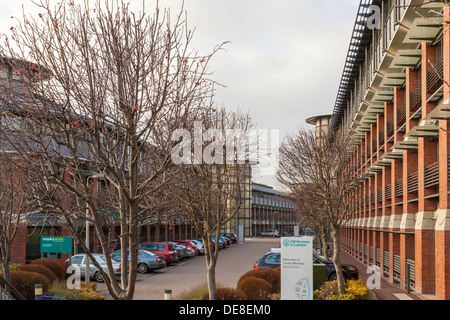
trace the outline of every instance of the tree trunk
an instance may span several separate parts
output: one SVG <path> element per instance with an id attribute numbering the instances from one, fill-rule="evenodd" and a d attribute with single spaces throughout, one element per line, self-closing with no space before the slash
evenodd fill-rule
<path id="1" fill-rule="evenodd" d="M 324 256 L 326 260 L 329 260 L 328 247 L 327 238 L 327 234 L 325 232 L 321 232 L 320 238 L 321 246 L 322 255 Z"/>
<path id="2" fill-rule="evenodd" d="M 340 292 L 342 293 L 344 291 L 345 283 L 343 272 L 340 260 L 340 242 L 339 231 L 334 228 L 333 229 L 333 262 L 335 267 L 338 285 L 339 291 Z"/>
<path id="3" fill-rule="evenodd" d="M 207 279 L 209 295 L 209 300 L 216 300 L 216 296 L 217 290 L 216 286 L 215 273 L 215 263 L 208 265 L 207 268 Z"/>

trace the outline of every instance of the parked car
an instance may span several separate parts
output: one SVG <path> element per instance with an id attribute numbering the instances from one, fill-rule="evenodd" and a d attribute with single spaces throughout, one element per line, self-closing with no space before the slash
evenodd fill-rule
<path id="1" fill-rule="evenodd" d="M 229 239 L 229 238 L 225 236 L 221 236 L 226 242 L 227 246 L 231 245 L 231 239 Z"/>
<path id="2" fill-rule="evenodd" d="M 219 236 L 219 241 L 220 245 L 219 249 L 226 248 L 227 244 L 226 240 L 221 236 Z M 212 237 L 214 241 L 216 240 L 216 236 L 212 236 Z"/>
<path id="3" fill-rule="evenodd" d="M 164 257 L 166 261 L 166 265 L 176 262 L 180 261 L 179 260 L 178 254 L 174 245 L 169 243 L 161 242 L 143 242 L 138 245 L 139 249 L 144 250 L 150 251 L 156 254 L 160 255 Z"/>
<path id="4" fill-rule="evenodd" d="M 273 248 L 276 250 L 272 250 L 263 255 L 254 265 L 254 269 L 263 268 L 276 268 L 281 266 L 281 253 L 280 248 Z M 325 264 L 327 281 L 331 281 L 336 280 L 336 273 L 334 265 L 331 261 L 327 260 L 323 257 L 315 254 L 313 254 L 313 264 Z M 356 266 L 348 264 L 342 264 L 343 271 L 343 275 L 345 280 L 357 280 L 359 276 L 359 272 Z"/>
<path id="5" fill-rule="evenodd" d="M 278 237 L 280 236 L 278 231 L 276 230 L 265 230 L 267 231 L 262 231 L 260 234 L 261 237 Z"/>
<path id="6" fill-rule="evenodd" d="M 169 243 L 173 245 L 178 254 L 179 260 L 183 260 L 184 259 L 189 258 L 189 256 L 188 251 L 186 247 L 178 243 L 169 241 L 165 243 Z"/>
<path id="7" fill-rule="evenodd" d="M 195 245 L 197 249 L 199 255 L 201 255 L 205 253 L 204 247 L 202 242 L 198 240 L 190 239 L 188 240 Z"/>
<path id="8" fill-rule="evenodd" d="M 237 235 L 232 233 L 221 233 L 221 235 L 226 237 L 230 239 L 232 243 L 236 243 L 237 241 Z"/>
<path id="9" fill-rule="evenodd" d="M 167 264 L 165 258 L 150 251 L 142 250 L 138 250 L 138 256 L 137 271 L 142 274 L 144 274 L 154 270 L 165 268 Z M 121 262 L 121 249 L 112 253 L 111 257 L 114 261 Z"/>
<path id="10" fill-rule="evenodd" d="M 80 271 L 81 277 L 84 278 L 86 269 L 86 261 L 89 261 L 89 267 L 90 279 L 94 279 L 97 282 L 105 282 L 102 275 L 89 257 L 84 253 L 82 254 L 78 254 L 71 257 L 71 259 L 67 259 L 66 262 L 70 262 L 73 265 L 78 267 Z M 93 253 L 92 255 L 101 267 L 104 272 L 108 274 L 105 257 L 101 254 Z M 120 263 L 114 262 L 113 260 L 113 264 L 114 272 L 115 276 L 120 276 L 121 272 Z"/>
<path id="11" fill-rule="evenodd" d="M 198 255 L 199 253 L 197 247 L 189 240 L 174 240 L 174 242 L 179 243 L 189 248 L 192 248 L 193 252 L 194 250 L 194 255 Z"/>

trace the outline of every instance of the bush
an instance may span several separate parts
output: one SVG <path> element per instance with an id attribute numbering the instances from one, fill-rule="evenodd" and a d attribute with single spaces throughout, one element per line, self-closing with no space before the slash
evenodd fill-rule
<path id="1" fill-rule="evenodd" d="M 56 275 L 59 280 L 64 280 L 66 276 L 65 267 L 63 261 L 58 259 L 41 258 L 32 261 L 31 264 L 36 264 L 44 266 L 53 271 Z"/>
<path id="2" fill-rule="evenodd" d="M 99 293 L 89 290 L 84 290 L 78 293 L 79 300 L 106 300 L 106 298 L 102 295 Z"/>
<path id="3" fill-rule="evenodd" d="M 368 300 L 369 298 L 369 290 L 365 282 L 361 280 L 348 280 L 347 283 L 346 293 L 352 297 L 351 301 L 352 300 Z"/>
<path id="4" fill-rule="evenodd" d="M 177 300 L 202 300 L 204 295 L 209 293 L 208 292 L 208 286 L 205 284 L 201 284 L 203 285 L 198 285 L 191 288 L 183 291 L 175 296 L 174 299 Z"/>
<path id="5" fill-rule="evenodd" d="M 254 277 L 248 277 L 242 280 L 243 281 L 238 282 L 237 289 L 242 290 L 246 296 L 248 300 L 269 300 L 272 292 L 272 287 L 270 283 L 262 279 Z"/>
<path id="6" fill-rule="evenodd" d="M 66 279 L 71 275 L 67 273 L 67 270 L 70 265 L 71 265 L 70 262 L 67 261 L 62 259 L 57 259 L 57 261 L 60 261 L 64 266 L 65 275 L 65 279 Z"/>
<path id="7" fill-rule="evenodd" d="M 54 282 L 48 292 L 48 295 L 60 298 L 62 300 L 79 300 L 79 297 L 77 293 L 72 290 L 68 289 L 66 283 L 64 282 Z"/>
<path id="8" fill-rule="evenodd" d="M 324 283 L 319 289 L 314 291 L 314 299 L 317 300 L 369 300 L 369 290 L 365 282 L 361 280 L 349 280 L 346 284 L 343 293 L 339 293 L 337 281 L 329 281 Z"/>
<path id="9" fill-rule="evenodd" d="M 244 292 L 243 291 L 239 289 L 222 287 L 221 288 L 217 288 L 216 300 L 246 300 L 246 296 Z M 209 300 L 209 293 L 207 292 L 203 295 L 202 300 Z"/>
<path id="10" fill-rule="evenodd" d="M 96 288 L 97 288 L 95 283 L 88 283 L 82 282 L 80 285 L 81 288 L 79 289 L 74 290 L 74 291 L 77 295 L 79 300 L 106 300 L 106 298 L 101 294 L 96 292 Z"/>
<path id="11" fill-rule="evenodd" d="M 271 284 L 271 289 L 272 287 L 271 293 L 274 294 L 279 294 L 281 291 L 281 269 L 279 268 L 274 269 L 270 268 L 260 268 L 258 269 L 249 271 L 243 275 L 242 275 L 238 281 L 238 286 L 240 282 L 251 277 L 255 277 L 266 281 Z"/>
<path id="12" fill-rule="evenodd" d="M 34 272 L 42 275 L 48 278 L 50 282 L 51 283 L 52 283 L 58 279 L 58 278 L 54 272 L 48 268 L 42 265 L 34 264 L 25 264 L 27 265 L 22 265 L 19 270 L 21 271 L 25 271 Z"/>
<path id="13" fill-rule="evenodd" d="M 14 271 L 10 273 L 12 285 L 28 300 L 35 300 L 35 284 L 42 284 L 44 296 L 48 291 L 50 287 L 50 282 L 47 277 L 40 274 L 34 272 L 24 271 Z"/>

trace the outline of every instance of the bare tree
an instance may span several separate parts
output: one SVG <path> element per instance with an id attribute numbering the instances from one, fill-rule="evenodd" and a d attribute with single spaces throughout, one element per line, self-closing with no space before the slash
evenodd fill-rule
<path id="1" fill-rule="evenodd" d="M 11 253 L 11 246 L 16 236 L 18 229 L 23 225 L 32 209 L 35 204 L 34 191 L 32 186 L 27 179 L 27 175 L 18 161 L 13 159 L 9 159 L 5 154 L 0 155 L 0 259 L 4 277 L 6 280 L 10 281 L 9 269 Z"/>
<path id="2" fill-rule="evenodd" d="M 94 227 L 107 262 L 108 274 L 114 274 L 110 257 L 111 247 L 111 227 L 117 227 L 122 250 L 129 249 L 129 256 L 122 254 L 122 274 L 120 282 L 102 272 L 110 294 L 116 299 L 133 299 L 137 271 L 138 225 L 147 214 L 144 205 L 147 198 L 163 182 L 159 178 L 170 164 L 170 151 L 174 146 L 169 133 L 183 125 L 213 94 L 213 82 L 209 78 L 208 64 L 211 58 L 223 45 L 216 46 L 209 55 L 201 56 L 189 47 L 194 34 L 188 29 L 183 8 L 173 21 L 169 11 L 157 8 L 153 16 L 147 16 L 145 6 L 138 15 L 132 13 L 123 1 L 96 1 L 94 6 L 87 0 L 81 5 L 75 5 L 73 1 L 62 1 L 53 8 L 48 0 L 31 1 L 41 11 L 37 16 L 23 15 L 1 46 L 2 64 L 9 67 L 8 81 L 3 81 L 0 90 L 3 117 L 14 120 L 16 127 L 1 133 L 17 156 L 30 166 L 33 180 L 40 183 L 44 195 L 40 200 L 40 209 L 63 220 L 73 235 L 80 237 L 79 227 L 73 222 L 87 220 Z M 81 237 L 79 241 L 89 256 L 89 250 Z"/>
<path id="3" fill-rule="evenodd" d="M 283 184 L 292 189 L 297 188 L 296 197 L 304 204 L 312 208 L 319 208 L 318 214 L 324 216 L 331 229 L 333 238 L 333 262 L 335 266 L 339 288 L 343 290 L 345 284 L 340 261 L 340 232 L 347 222 L 347 215 L 349 211 L 349 204 L 346 198 L 346 191 L 349 185 L 353 181 L 353 177 L 348 171 L 348 154 L 352 147 L 348 133 L 343 131 L 337 131 L 326 137 L 317 137 L 313 130 L 299 129 L 298 133 L 288 136 L 280 149 L 280 163 L 277 177 Z"/>
<path id="4" fill-rule="evenodd" d="M 202 238 L 205 250 L 209 296 L 211 300 L 216 300 L 216 287 L 215 270 L 219 253 L 219 242 L 221 229 L 232 219 L 241 208 L 245 197 L 245 192 L 249 191 L 250 186 L 248 148 L 244 148 L 246 136 L 253 128 L 250 118 L 247 114 L 236 112 L 228 112 L 224 109 L 217 110 L 213 107 L 204 109 L 201 126 L 193 129 L 194 135 L 199 134 L 202 141 L 194 141 L 191 148 L 189 130 L 181 131 L 182 140 L 181 145 L 185 146 L 184 150 L 177 149 L 176 152 L 184 153 L 184 162 L 180 164 L 179 172 L 174 185 L 174 195 L 181 206 L 188 221 Z M 243 147 L 242 152 L 237 151 Z M 187 145 L 182 143 L 187 141 Z"/>
<path id="5" fill-rule="evenodd" d="M 323 207 L 323 202 L 319 199 L 315 199 L 316 195 L 314 192 L 310 192 L 309 185 L 305 184 L 306 185 L 296 185 L 291 186 L 291 201 L 296 204 L 297 208 L 301 208 L 301 210 L 302 222 L 305 226 L 312 228 L 316 233 L 322 255 L 328 260 L 328 235 L 330 230 L 329 221 Z"/>

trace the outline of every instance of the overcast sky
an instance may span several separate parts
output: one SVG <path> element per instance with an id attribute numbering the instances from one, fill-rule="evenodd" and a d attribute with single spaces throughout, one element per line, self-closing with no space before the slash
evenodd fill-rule
<path id="1" fill-rule="evenodd" d="M 210 52 L 216 45 L 229 40 L 226 51 L 219 52 L 211 63 L 210 68 L 214 72 L 213 79 L 226 86 L 217 88 L 216 102 L 231 109 L 249 110 L 255 123 L 262 129 L 279 129 L 281 137 L 286 133 L 296 131 L 299 126 L 305 126 L 305 119 L 311 116 L 332 113 L 336 96 L 359 3 L 357 0 L 243 0 L 185 0 L 185 9 L 188 15 L 188 26 L 195 29 L 193 47 L 203 53 Z M 23 4 L 27 12 L 33 10 L 30 0 L 0 0 L 2 7 L 0 11 L 0 33 L 7 33 L 12 25 L 10 16 L 20 16 Z M 160 7 L 173 6 L 173 13 L 177 13 L 182 0 L 160 0 Z M 259 175 L 254 177 L 256 181 L 276 185 L 272 177 L 263 177 Z M 132 7 L 139 11 L 141 0 L 130 0 Z M 155 0 L 144 0 L 148 9 L 154 7 Z"/>

